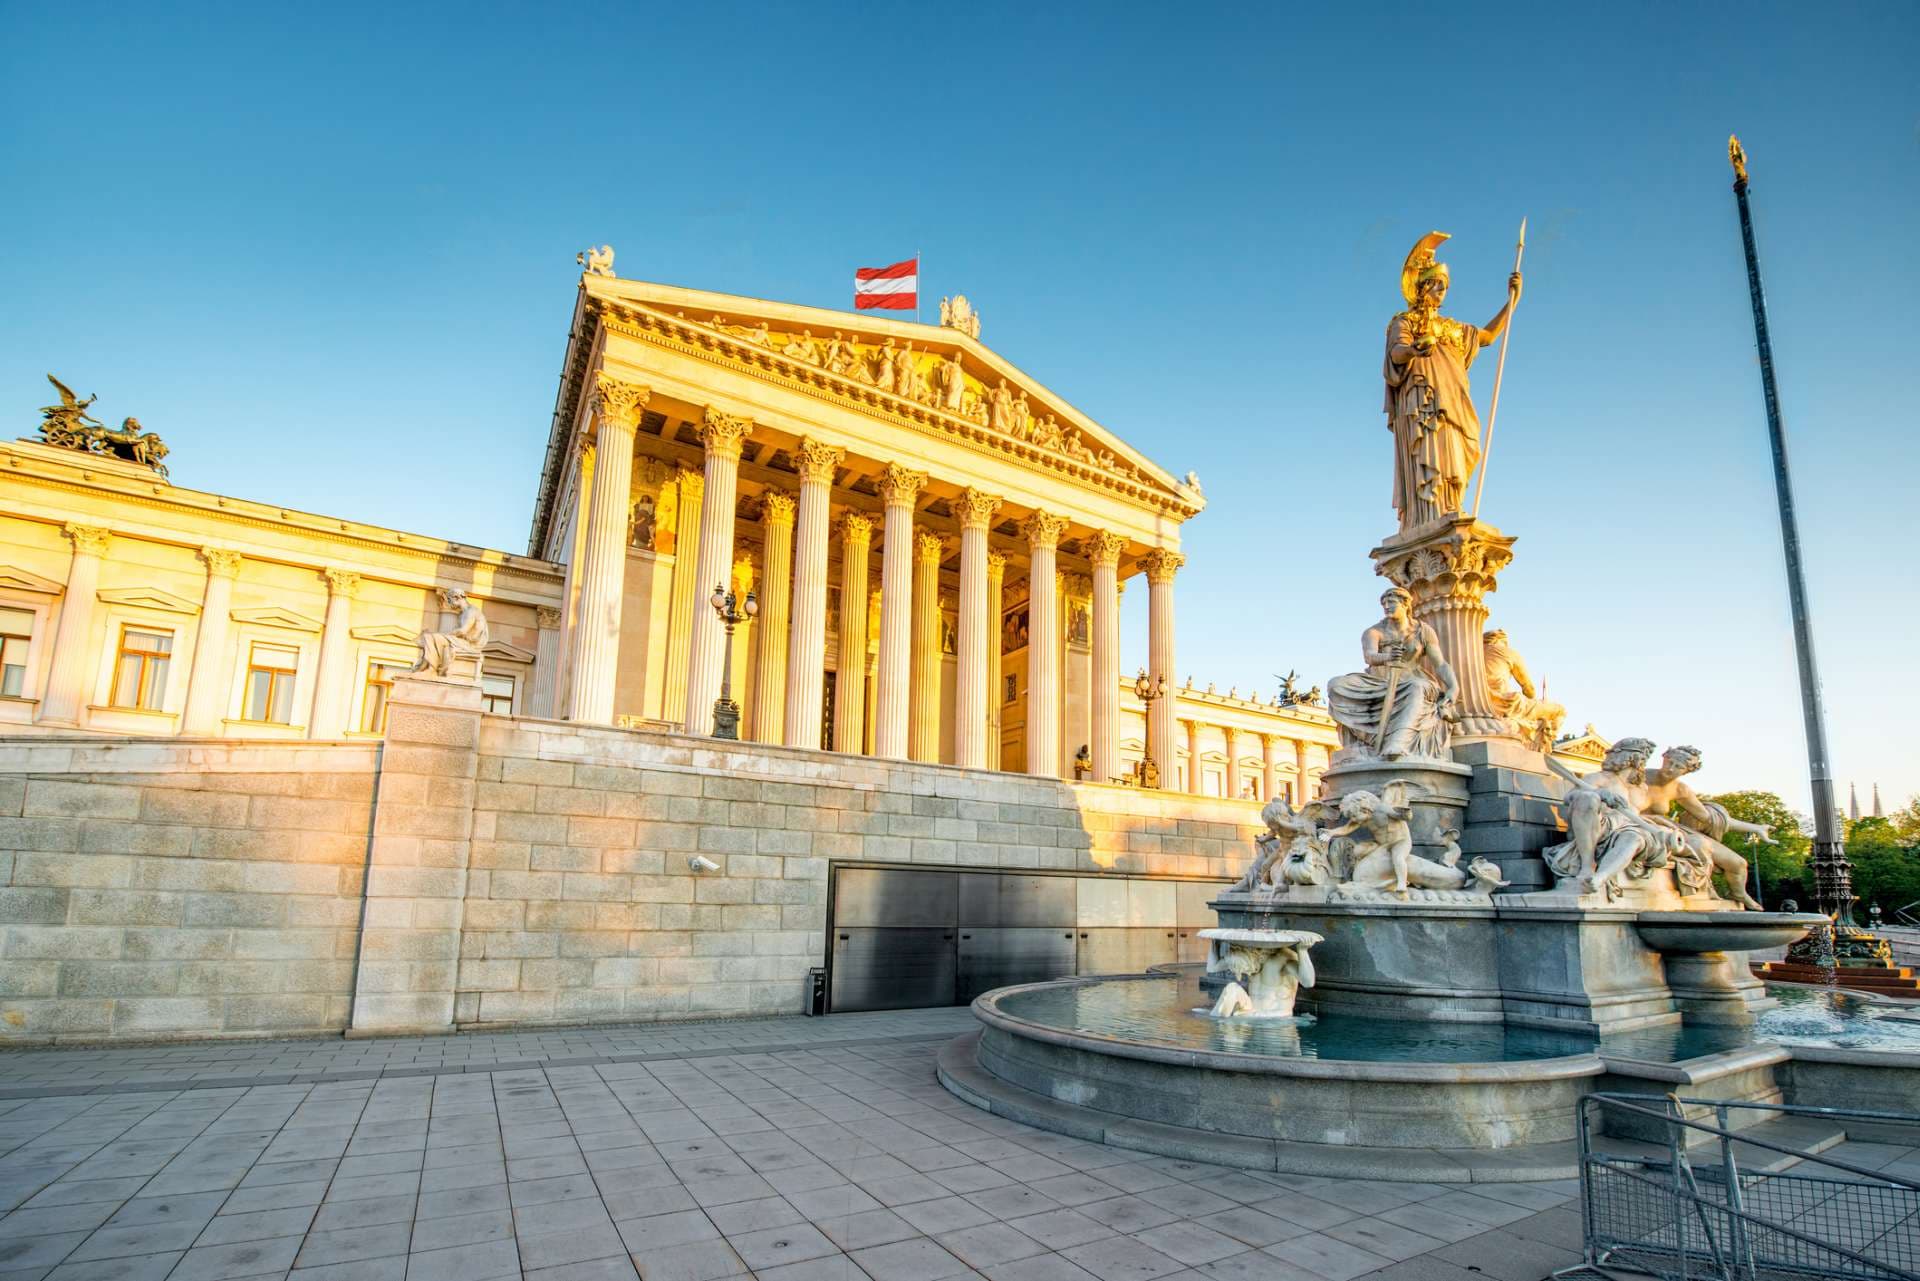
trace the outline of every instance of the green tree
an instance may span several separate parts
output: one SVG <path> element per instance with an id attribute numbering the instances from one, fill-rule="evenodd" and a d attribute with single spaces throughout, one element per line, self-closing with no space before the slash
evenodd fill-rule
<path id="1" fill-rule="evenodd" d="M 1859 903 L 1856 915 L 1864 924 L 1867 911 L 1876 903 L 1889 920 L 1899 910 L 1920 901 L 1920 842 L 1904 840 L 1894 822 L 1886 818 L 1865 818 L 1849 824 L 1845 845 L 1847 856 L 1853 867 L 1852 884 Z"/>
<path id="2" fill-rule="evenodd" d="M 1901 841 L 1910 844 L 1920 843 L 1920 799 L 1915 799 L 1906 806 L 1893 812 L 1887 818 Z"/>
<path id="3" fill-rule="evenodd" d="M 1792 899 L 1810 911 L 1812 904 L 1812 884 L 1806 868 L 1811 846 L 1807 820 L 1789 808 L 1779 795 L 1763 791 L 1736 791 L 1705 797 L 1723 806 L 1735 819 L 1771 826 L 1775 844 L 1766 844 L 1746 833 L 1728 833 L 1723 842 L 1759 868 L 1760 889 L 1756 896 L 1770 908 L 1777 909 L 1782 901 Z"/>

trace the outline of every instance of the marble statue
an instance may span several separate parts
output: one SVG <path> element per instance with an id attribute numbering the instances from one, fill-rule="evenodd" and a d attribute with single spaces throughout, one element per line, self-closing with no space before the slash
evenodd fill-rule
<path id="1" fill-rule="evenodd" d="M 960 331 L 977 340 L 980 336 L 980 317 L 964 295 L 956 295 L 950 298 L 942 297 L 940 304 L 940 324 Z"/>
<path id="2" fill-rule="evenodd" d="M 1327 684 L 1328 709 L 1340 732 L 1342 760 L 1399 759 L 1403 757 L 1446 758 L 1458 686 L 1452 667 L 1446 661 L 1433 627 L 1411 618 L 1411 593 L 1393 586 L 1380 597 L 1386 616 L 1363 633 L 1362 650 L 1367 670 L 1334 677 Z"/>
<path id="3" fill-rule="evenodd" d="M 423 631 L 418 635 L 419 657 L 409 672 L 429 672 L 442 678 L 451 675 L 455 661 L 471 659 L 473 666 L 473 681 L 479 683 L 482 652 L 489 639 L 489 629 L 482 610 L 461 590 L 445 589 L 442 593 L 445 609 L 458 614 L 456 624 L 450 632 Z"/>
<path id="4" fill-rule="evenodd" d="M 1660 767 L 1647 770 L 1643 811 L 1661 816 L 1672 815 L 1685 832 L 1685 838 L 1698 857 L 1705 858 L 1722 876 L 1735 903 L 1745 910 L 1766 910 L 1747 892 L 1748 864 L 1743 857 L 1720 840 L 1729 832 L 1742 832 L 1768 844 L 1775 843 L 1768 825 L 1749 823 L 1733 817 L 1721 804 L 1699 797 L 1683 779 L 1701 767 L 1702 753 L 1692 746 L 1674 746 L 1663 752 Z"/>
<path id="5" fill-rule="evenodd" d="M 591 248 L 576 255 L 576 262 L 586 269 L 587 273 L 599 276 L 613 277 L 614 251 L 610 245 L 603 245 L 596 248 Z"/>
<path id="6" fill-rule="evenodd" d="M 1550 752 L 1565 716 L 1565 708 L 1538 693 L 1521 656 L 1511 648 L 1504 629 L 1491 629 L 1483 632 L 1483 655 L 1489 698 L 1496 712 L 1508 722 L 1523 741 L 1536 750 Z"/>
<path id="7" fill-rule="evenodd" d="M 1398 779 L 1384 785 L 1379 794 L 1363 789 L 1341 795 L 1337 804 L 1341 824 L 1320 831 L 1322 841 L 1351 837 L 1348 859 L 1350 871 L 1340 886 L 1342 890 L 1385 892 L 1405 899 L 1410 889 L 1459 890 L 1487 893 L 1509 883 L 1500 878 L 1498 866 L 1478 858 L 1464 872 L 1453 862 L 1436 862 L 1413 854 L 1412 801 L 1423 792 L 1417 785 Z M 1457 861 L 1459 850 L 1455 844 L 1451 852 Z"/>
<path id="8" fill-rule="evenodd" d="M 1393 500 L 1402 533 L 1459 514 L 1470 476 L 1481 459 L 1480 423 L 1470 396 L 1468 371 L 1479 350 L 1498 340 L 1522 291 L 1520 272 L 1509 276 L 1507 303 L 1483 328 L 1440 315 L 1449 284 L 1448 268 L 1433 256 L 1448 234 L 1432 231 L 1417 243 L 1404 262 L 1400 286 L 1408 307 L 1388 323 L 1384 364 L 1385 406 L 1395 445 Z"/>
<path id="9" fill-rule="evenodd" d="M 858 353 L 851 343 L 847 342 L 841 331 L 834 331 L 832 337 L 827 341 L 821 365 L 830 372 L 837 374 L 847 374 Z"/>
<path id="10" fill-rule="evenodd" d="M 1649 813 L 1646 765 L 1656 745 L 1643 738 L 1623 738 L 1609 747 L 1600 770 L 1583 777 L 1573 774 L 1548 755 L 1547 765 L 1574 786 L 1564 804 L 1569 840 L 1543 849 L 1542 856 L 1562 883 L 1581 893 L 1601 892 L 1611 900 L 1625 891 L 1628 882 L 1644 880 L 1657 868 L 1671 868 L 1683 894 L 1710 893 L 1714 861 L 1703 849 L 1689 842 L 1687 831 L 1661 813 Z"/>
<path id="11" fill-rule="evenodd" d="M 61 404 L 42 407 L 41 436 L 49 445 L 137 463 L 164 477 L 169 473 L 161 461 L 171 452 L 157 433 L 145 430 L 137 418 L 125 417 L 120 429 L 109 428 L 85 413 L 98 396 L 80 399 L 52 374 L 46 376 L 60 395 Z"/>
<path id="12" fill-rule="evenodd" d="M 1314 987 L 1316 977 L 1309 950 L 1323 938 L 1309 931 L 1214 928 L 1200 931 L 1200 936 L 1209 940 L 1212 948 L 1208 971 L 1231 975 L 1210 1013 L 1219 1018 L 1246 1017 L 1293 1018 L 1299 989 Z"/>
<path id="13" fill-rule="evenodd" d="M 1332 813 L 1322 802 L 1312 802 L 1295 811 L 1284 796 L 1276 796 L 1263 807 L 1260 818 L 1268 831 L 1255 839 L 1255 855 L 1244 874 L 1227 892 L 1268 894 L 1291 885 L 1331 885 L 1335 879 L 1327 860 L 1326 841 L 1320 836 L 1318 822 Z"/>
<path id="14" fill-rule="evenodd" d="M 789 342 L 781 349 L 781 354 L 798 359 L 810 364 L 819 365 L 821 360 L 810 329 L 805 329 L 800 336 L 790 338 Z"/>
<path id="15" fill-rule="evenodd" d="M 650 494 L 643 493 L 635 499 L 631 509 L 629 543 L 631 547 L 643 550 L 653 550 L 658 521 L 658 505 L 656 499 Z"/>
<path id="16" fill-rule="evenodd" d="M 927 401 L 930 397 L 926 382 L 914 359 L 912 342 L 907 342 L 893 354 L 895 368 L 894 389 L 899 396 L 918 401 Z"/>
<path id="17" fill-rule="evenodd" d="M 895 354 L 892 338 L 883 340 L 882 348 L 877 352 L 877 368 L 874 374 L 874 383 L 881 391 L 895 391 Z"/>
<path id="18" fill-rule="evenodd" d="M 963 366 L 956 352 L 939 366 L 943 407 L 951 412 L 960 413 L 963 408 L 967 387 Z"/>

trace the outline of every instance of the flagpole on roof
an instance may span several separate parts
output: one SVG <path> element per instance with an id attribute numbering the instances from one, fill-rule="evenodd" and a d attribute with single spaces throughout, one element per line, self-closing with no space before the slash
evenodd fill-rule
<path id="1" fill-rule="evenodd" d="M 916 307 L 916 313 L 915 324 L 921 323 L 920 297 L 922 292 L 920 279 L 924 266 L 920 249 L 916 249 L 914 257 L 916 285 L 915 293 Z"/>

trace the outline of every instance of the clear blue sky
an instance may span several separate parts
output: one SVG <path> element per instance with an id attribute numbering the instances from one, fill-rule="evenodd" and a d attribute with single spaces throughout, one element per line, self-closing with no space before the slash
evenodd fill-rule
<path id="1" fill-rule="evenodd" d="M 1891 804 L 1916 789 L 1916 420 L 1913 292 L 1920 283 L 1920 8 L 1910 5 L 1383 7 L 1028 5 L 538 6 L 34 6 L 0 3 L 0 392 L 20 433 L 31 434 L 49 370 L 166 436 L 179 483 L 521 551 L 574 293 L 576 249 L 609 240 L 622 275 L 824 306 L 848 306 L 851 269 L 925 251 L 925 290 L 972 297 L 989 343 L 1176 473 L 1200 472 L 1211 507 L 1185 530 L 1178 666 L 1205 681 L 1271 691 L 1275 671 L 1350 671 L 1378 589 L 1365 551 L 1393 527 L 1379 362 L 1402 256 L 1428 228 L 1451 231 L 1452 312 L 1479 323 L 1498 307 L 1519 217 L 1531 217 L 1527 296 L 1516 321 L 1484 515 L 1521 540 L 1493 611 L 1577 725 L 1703 747 L 1707 788 L 1768 787 L 1805 808 L 1804 760 L 1772 485 L 1724 139 L 1737 128 L 1749 149 L 1840 784 L 1879 780 Z M 1144 592 L 1128 593 L 1128 669 L 1145 656 Z"/>

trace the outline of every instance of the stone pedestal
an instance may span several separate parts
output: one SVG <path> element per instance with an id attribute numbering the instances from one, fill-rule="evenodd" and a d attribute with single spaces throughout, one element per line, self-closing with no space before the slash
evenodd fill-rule
<path id="1" fill-rule="evenodd" d="M 1497 588 L 1497 574 L 1511 562 L 1513 538 L 1468 516 L 1457 516 L 1393 536 L 1371 552 L 1377 573 L 1413 593 L 1413 617 L 1434 627 L 1443 653 L 1458 678 L 1460 720 L 1455 727 L 1456 740 L 1487 737 L 1513 738 L 1511 726 L 1494 710 L 1487 687 L 1482 638 L 1488 614 L 1483 598 Z"/>
<path id="2" fill-rule="evenodd" d="M 1513 893 L 1550 889 L 1555 879 L 1540 855 L 1545 847 L 1565 839 L 1562 803 L 1571 786 L 1550 771 L 1542 754 L 1511 738 L 1488 738 L 1457 743 L 1451 750 L 1456 761 L 1471 771 L 1461 844 L 1464 858 L 1484 857 L 1498 864 Z"/>

